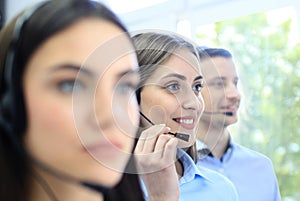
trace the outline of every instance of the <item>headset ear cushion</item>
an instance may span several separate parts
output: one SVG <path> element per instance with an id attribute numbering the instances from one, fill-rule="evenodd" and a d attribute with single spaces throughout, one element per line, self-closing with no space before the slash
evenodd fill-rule
<path id="1" fill-rule="evenodd" d="M 5 127 L 6 128 L 8 127 L 13 128 L 11 127 L 12 121 L 12 110 L 11 106 L 13 103 L 12 104 L 12 99 L 10 95 L 10 94 L 6 93 L 2 98 L 0 108 L 0 113 L 1 111 L 0 117 L 0 121 L 1 125 Z"/>
<path id="2" fill-rule="evenodd" d="M 0 125 L 1 129 L 12 144 L 15 148 L 19 150 L 23 150 L 21 143 L 21 142 L 17 136 L 16 129 L 16 124 L 15 127 L 13 121 L 15 120 L 13 115 L 14 113 L 13 109 L 14 104 L 13 102 L 12 95 L 8 93 L 3 96 L 1 101 L 0 104 Z"/>

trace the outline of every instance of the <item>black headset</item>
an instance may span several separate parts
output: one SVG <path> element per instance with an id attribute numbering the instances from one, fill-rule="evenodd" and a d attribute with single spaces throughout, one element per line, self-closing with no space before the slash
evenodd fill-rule
<path id="1" fill-rule="evenodd" d="M 17 135 L 17 129 L 18 125 L 15 123 L 18 118 L 18 111 L 16 103 L 18 98 L 16 92 L 16 86 L 13 78 L 16 71 L 16 57 L 18 49 L 20 46 L 20 41 L 21 35 L 26 23 L 30 20 L 31 16 L 40 8 L 45 5 L 45 1 L 34 6 L 27 10 L 18 18 L 16 22 L 13 30 L 11 42 L 10 42 L 6 56 L 5 65 L 3 70 L 3 74 L 1 82 L 3 91 L 0 98 L 0 125 L 5 132 L 13 143 L 20 148 L 21 144 L 20 143 L 20 139 Z"/>

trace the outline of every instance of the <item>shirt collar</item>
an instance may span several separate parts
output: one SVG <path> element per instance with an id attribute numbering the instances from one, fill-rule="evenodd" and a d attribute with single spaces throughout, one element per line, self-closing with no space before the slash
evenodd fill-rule
<path id="1" fill-rule="evenodd" d="M 196 141 L 196 145 L 198 153 L 200 160 L 208 156 L 213 157 L 214 157 L 211 152 L 211 151 L 204 142 L 201 141 L 197 139 Z M 223 161 L 227 161 L 230 157 L 234 149 L 235 144 L 234 143 L 232 138 L 230 136 L 229 141 L 229 142 L 227 146 L 223 155 L 220 160 Z"/>
<path id="2" fill-rule="evenodd" d="M 214 157 L 213 156 L 210 150 L 205 143 L 199 140 L 196 140 L 196 144 L 198 155 L 198 156 L 200 160 L 208 156 Z"/>
<path id="3" fill-rule="evenodd" d="M 183 176 L 179 179 L 180 184 L 189 182 L 193 180 L 194 180 L 195 177 L 199 176 L 207 180 L 209 180 L 198 168 L 195 163 L 189 155 L 183 150 L 179 148 L 178 150 L 177 148 L 177 156 L 178 160 L 180 160 L 183 166 Z"/>
<path id="4" fill-rule="evenodd" d="M 229 160 L 232 155 L 233 151 L 234 151 L 235 147 L 236 146 L 231 137 L 230 137 L 228 145 L 226 150 L 224 154 L 221 159 L 222 162 L 225 162 Z"/>
<path id="5" fill-rule="evenodd" d="M 197 150 L 200 150 L 208 148 L 206 144 L 200 140 L 199 141 L 197 138 L 196 143 Z"/>

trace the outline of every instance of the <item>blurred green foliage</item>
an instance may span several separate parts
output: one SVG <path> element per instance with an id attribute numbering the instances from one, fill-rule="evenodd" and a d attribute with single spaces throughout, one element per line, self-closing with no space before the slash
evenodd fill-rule
<path id="1" fill-rule="evenodd" d="M 291 26 L 291 19 L 277 25 L 269 24 L 265 13 L 260 13 L 221 22 L 215 23 L 215 37 L 213 37 L 213 42 L 216 46 L 228 49 L 233 53 L 238 69 L 240 80 L 240 85 L 242 92 L 242 106 L 239 116 L 239 123 L 231 130 L 236 140 L 245 146 L 258 151 L 268 156 L 273 162 L 274 167 L 278 180 L 283 201 L 300 201 L 300 195 L 299 187 L 300 183 L 300 44 L 293 43 L 290 38 Z M 199 33 L 197 40 L 208 36 Z"/>

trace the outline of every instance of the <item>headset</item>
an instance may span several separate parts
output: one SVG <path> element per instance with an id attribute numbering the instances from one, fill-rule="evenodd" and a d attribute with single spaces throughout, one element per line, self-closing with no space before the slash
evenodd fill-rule
<path id="1" fill-rule="evenodd" d="M 21 143 L 20 145 L 20 140 L 17 135 L 18 130 L 17 127 L 19 126 L 16 122 L 18 118 L 18 111 L 16 102 L 17 102 L 16 86 L 13 78 L 16 71 L 16 57 L 18 49 L 20 45 L 20 40 L 22 32 L 26 24 L 30 19 L 33 14 L 40 8 L 45 5 L 45 1 L 32 7 L 24 12 L 17 20 L 14 27 L 12 34 L 12 38 L 7 51 L 4 69 L 3 70 L 3 74 L 1 82 L 3 90 L 4 90 L 1 96 L 0 103 L 0 125 L 5 131 L 5 132 L 13 143 L 20 149 Z"/>

